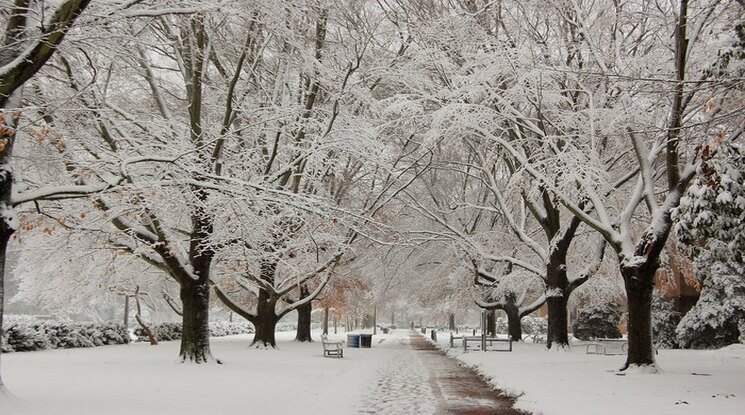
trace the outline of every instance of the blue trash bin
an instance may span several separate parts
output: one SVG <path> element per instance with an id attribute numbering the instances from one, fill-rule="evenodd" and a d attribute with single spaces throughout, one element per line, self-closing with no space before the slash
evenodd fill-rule
<path id="1" fill-rule="evenodd" d="M 360 346 L 360 335 L 358 334 L 348 334 L 347 337 L 347 347 L 352 348 L 359 348 Z"/>
<path id="2" fill-rule="evenodd" d="M 360 336 L 360 340 L 359 347 L 364 348 L 371 348 L 373 335 L 371 334 L 361 334 Z"/>

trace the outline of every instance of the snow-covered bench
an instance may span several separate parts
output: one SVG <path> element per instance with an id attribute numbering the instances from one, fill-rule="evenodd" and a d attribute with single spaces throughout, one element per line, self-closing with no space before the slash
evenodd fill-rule
<path id="1" fill-rule="evenodd" d="M 628 341 L 625 339 L 598 338 L 586 345 L 586 354 L 593 354 L 616 355 L 626 354 L 628 349 Z"/>
<path id="2" fill-rule="evenodd" d="M 484 340 L 487 346 L 487 347 L 492 346 L 496 343 L 498 346 L 502 344 L 506 344 L 507 348 L 495 348 L 491 350 L 498 351 L 512 351 L 512 339 L 509 335 L 507 338 L 487 337 Z M 482 336 L 462 336 L 463 346 L 464 352 L 468 350 L 468 343 L 478 343 L 480 346 L 482 341 Z"/>
<path id="3" fill-rule="evenodd" d="M 327 334 L 322 335 L 322 341 L 323 351 L 324 357 L 330 357 L 335 356 L 333 357 L 343 358 L 343 341 L 334 341 L 328 340 Z"/>

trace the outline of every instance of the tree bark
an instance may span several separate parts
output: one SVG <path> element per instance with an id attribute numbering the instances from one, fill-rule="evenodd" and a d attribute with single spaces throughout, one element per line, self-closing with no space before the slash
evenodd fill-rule
<path id="1" fill-rule="evenodd" d="M 6 26 L 6 46 L 12 45 L 12 49 L 2 48 L 11 51 L 10 56 L 0 56 L 0 64 L 4 65 L 11 62 L 19 55 L 22 48 L 27 46 L 31 48 L 26 58 L 9 68 L 0 77 L 0 107 L 4 107 L 9 98 L 39 71 L 53 55 L 76 20 L 89 4 L 91 0 L 68 0 L 58 6 L 52 17 L 44 26 L 36 41 L 30 45 L 24 45 L 24 34 L 26 27 L 26 13 L 30 9 L 28 0 L 15 0 L 11 18 Z"/>
<path id="2" fill-rule="evenodd" d="M 140 287 L 138 286 L 135 292 L 136 308 L 137 312 L 135 316 L 136 320 L 148 338 L 150 345 L 158 345 L 157 334 L 151 327 L 147 324 L 142 316 L 142 311 L 140 297 Z M 125 294 L 125 299 L 129 296 Z"/>
<path id="3" fill-rule="evenodd" d="M 451 331 L 455 331 L 455 316 L 452 312 L 449 316 L 449 330 Z"/>
<path id="4" fill-rule="evenodd" d="M 296 308 L 298 316 L 297 324 L 296 335 L 295 340 L 301 342 L 312 342 L 311 330 L 312 300 L 307 303 Z M 301 299 L 306 298 L 310 293 L 306 286 L 302 285 L 300 288 L 300 295 Z"/>
<path id="5" fill-rule="evenodd" d="M 486 330 L 488 334 L 493 336 L 496 335 L 496 310 L 489 310 L 487 313 L 487 319 Z"/>
<path id="6" fill-rule="evenodd" d="M 546 301 L 548 310 L 548 317 L 547 348 L 550 349 L 554 346 L 565 348 L 569 346 L 567 325 L 568 321 L 567 304 L 568 298 L 568 281 L 566 267 L 566 256 L 572 237 L 567 240 L 561 240 L 551 252 L 549 262 L 547 265 L 547 297 Z"/>
<path id="7" fill-rule="evenodd" d="M 550 349 L 554 346 L 561 347 L 568 347 L 569 343 L 568 336 L 568 324 L 567 297 L 566 295 L 547 297 L 548 316 L 547 348 Z"/>
<path id="8" fill-rule="evenodd" d="M 4 218 L 0 218 L 0 339 L 2 339 L 3 333 L 4 302 L 4 281 L 5 271 L 6 255 L 8 242 L 14 231 L 13 228 L 6 226 Z M 2 372 L 0 369 L 0 388 L 3 388 L 3 382 L 1 374 Z"/>
<path id="9" fill-rule="evenodd" d="M 328 335 L 329 323 L 329 308 L 325 306 L 324 310 L 323 325 L 323 334 Z"/>
<path id="10" fill-rule="evenodd" d="M 3 330 L 4 306 L 5 268 L 8 242 L 18 226 L 16 214 L 11 202 L 11 196 L 14 179 L 12 170 L 10 164 L 12 157 L 12 152 L 16 137 L 16 129 L 20 116 L 19 112 L 11 114 L 1 109 L 0 110 L 0 138 L 5 145 L 0 151 L 0 338 L 2 338 Z M 3 384 L 1 375 L 0 377 L 0 388 Z M 19 96 L 15 96 L 17 101 Z"/>
<path id="11" fill-rule="evenodd" d="M 256 332 L 253 340 L 250 346 L 263 347 L 276 347 L 275 333 L 276 329 L 276 325 L 279 320 L 275 310 L 278 299 L 273 297 L 265 289 L 260 289 L 259 292 L 257 308 L 257 316 L 255 326 Z"/>
<path id="12" fill-rule="evenodd" d="M 521 317 L 520 315 L 518 306 L 511 304 L 506 304 L 503 308 L 507 316 L 508 324 L 508 333 L 511 337 L 513 341 L 521 341 L 522 339 Z"/>
<path id="13" fill-rule="evenodd" d="M 180 291 L 180 296 L 182 303 L 182 335 L 180 353 L 180 358 L 182 362 L 206 363 L 214 360 L 211 354 L 209 340 L 209 285 L 206 281 L 202 282 L 183 282 Z"/>
<path id="14" fill-rule="evenodd" d="M 577 216 L 573 216 L 565 227 L 559 229 L 554 226 L 556 233 L 549 237 L 551 241 L 548 261 L 546 267 L 546 279 L 548 318 L 547 348 L 550 349 L 554 346 L 565 348 L 569 347 L 568 332 L 568 321 L 567 304 L 570 293 L 567 272 L 567 255 L 581 221 Z M 557 220 L 558 225 L 559 210 L 553 210 Z M 577 284 L 583 283 L 577 280 Z"/>
<path id="15" fill-rule="evenodd" d="M 654 285 L 654 277 L 658 267 L 653 264 L 645 263 L 639 268 L 620 268 L 623 276 L 627 295 L 628 313 L 628 346 L 627 361 L 622 369 L 626 369 L 632 365 L 655 365 L 651 323 L 651 317 L 652 297 Z"/>

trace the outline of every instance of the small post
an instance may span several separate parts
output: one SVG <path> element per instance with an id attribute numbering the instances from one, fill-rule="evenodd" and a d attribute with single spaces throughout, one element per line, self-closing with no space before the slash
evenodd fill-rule
<path id="1" fill-rule="evenodd" d="M 377 305 L 375 302 L 374 306 L 373 319 L 373 335 L 377 334 Z"/>
<path id="2" fill-rule="evenodd" d="M 482 351 L 486 351 L 486 335 L 487 315 L 487 311 L 482 311 L 481 328 L 481 343 Z"/>
<path id="3" fill-rule="evenodd" d="M 327 307 L 324 308 L 323 325 L 323 334 L 326 335 L 328 334 L 329 313 L 329 308 Z"/>
<path id="4" fill-rule="evenodd" d="M 125 294 L 124 295 L 124 309 L 123 324 L 125 332 L 129 333 L 129 313 L 130 315 L 129 308 L 129 295 Z"/>

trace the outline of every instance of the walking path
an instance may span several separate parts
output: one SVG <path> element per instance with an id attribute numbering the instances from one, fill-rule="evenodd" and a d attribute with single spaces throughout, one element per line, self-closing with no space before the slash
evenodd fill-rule
<path id="1" fill-rule="evenodd" d="M 387 360 L 383 363 L 378 373 L 378 381 L 364 396 L 359 410 L 359 414 L 413 414 L 504 415 L 512 415 L 525 414 L 512 408 L 513 401 L 498 394 L 471 369 L 459 365 L 457 361 L 448 357 L 420 335 L 412 330 L 407 337 L 391 336 L 372 346 L 376 348 L 385 348 Z"/>

